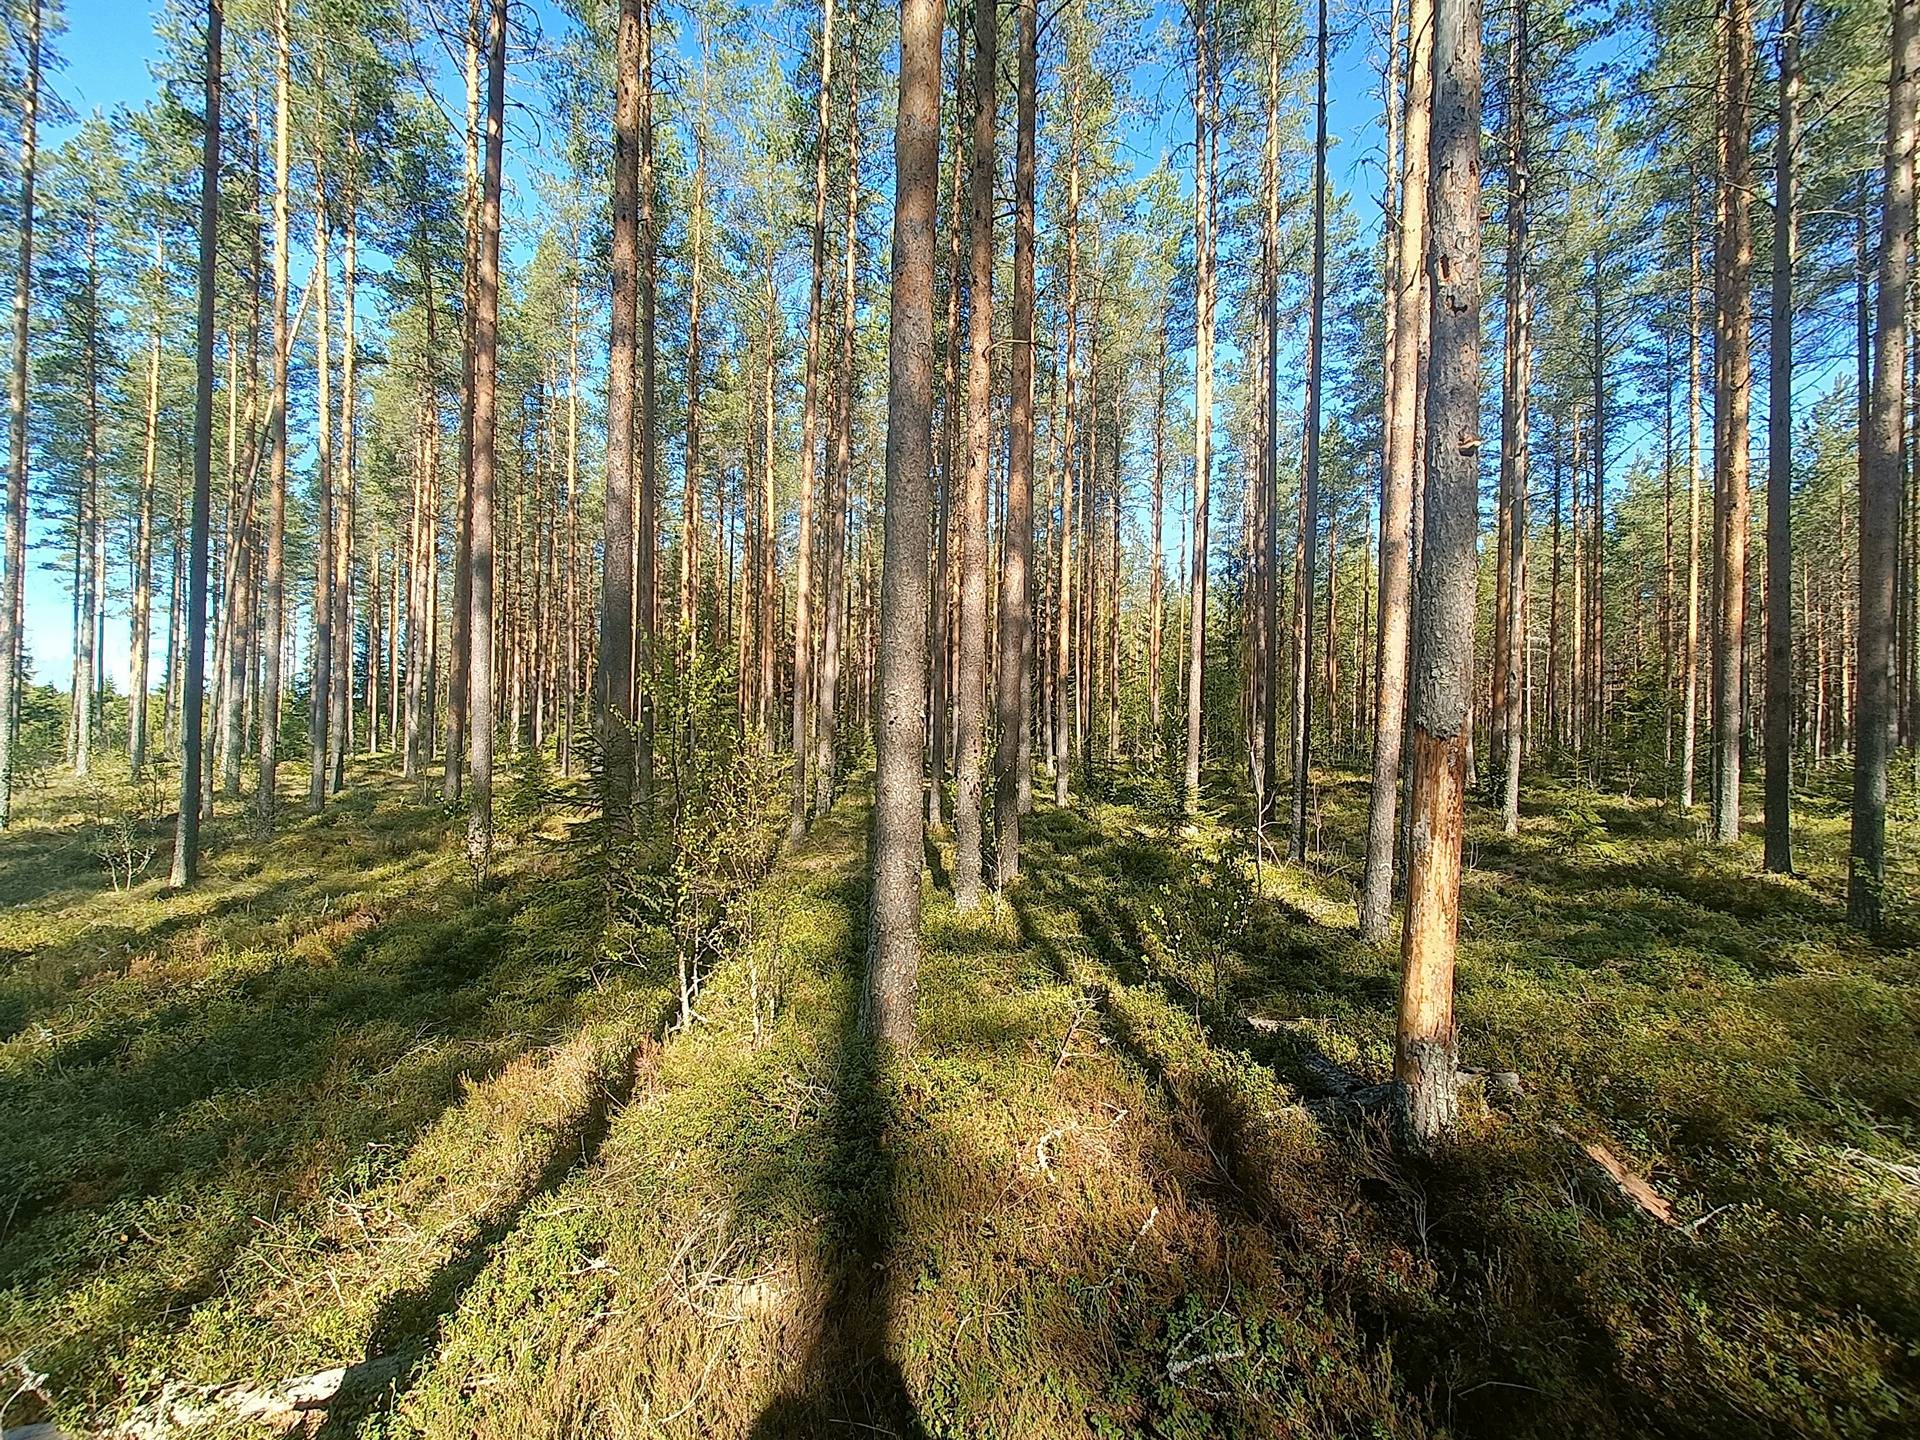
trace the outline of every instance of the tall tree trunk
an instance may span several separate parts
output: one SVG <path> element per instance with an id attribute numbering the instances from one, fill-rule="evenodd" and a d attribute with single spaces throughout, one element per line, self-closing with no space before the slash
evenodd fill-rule
<path id="1" fill-rule="evenodd" d="M 633 505 L 636 339 L 634 328 L 638 295 L 639 236 L 641 37 L 640 0 L 621 0 L 618 13 L 612 190 L 612 314 L 609 329 L 607 459 L 603 538 L 603 574 L 595 703 L 602 754 L 602 815 L 610 840 L 623 840 L 632 826 L 634 771 L 632 708 L 634 686 Z"/>
<path id="2" fill-rule="evenodd" d="M 1054 644 L 1054 788 L 1056 805 L 1066 804 L 1069 793 L 1074 706 L 1072 641 L 1076 611 L 1073 578 L 1073 550 L 1076 458 L 1075 453 L 1079 279 L 1079 211 L 1081 180 L 1080 113 L 1081 90 L 1077 70 L 1069 86 L 1068 196 L 1065 220 L 1067 263 L 1064 306 L 1063 401 L 1057 420 L 1061 435 L 1056 601 L 1057 605 Z"/>
<path id="3" fill-rule="evenodd" d="M 22 683 L 24 596 L 28 495 L 29 420 L 28 405 L 30 307 L 37 166 L 37 130 L 42 54 L 42 0 L 27 0 L 19 147 L 20 200 L 16 224 L 18 248 L 14 290 L 10 388 L 10 457 L 4 550 L 4 576 L 0 591 L 0 829 L 10 823 L 14 756 L 18 734 L 19 693 Z"/>
<path id="4" fill-rule="evenodd" d="M 1750 92 L 1754 42 L 1749 0 L 1730 0 L 1725 17 L 1725 104 L 1721 138 L 1722 229 L 1716 247 L 1716 365 L 1719 388 L 1715 406 L 1720 443 L 1716 457 L 1718 536 L 1715 652 L 1715 774 L 1712 837 L 1719 844 L 1732 844 L 1739 838 L 1741 757 L 1747 591 L 1746 559 L 1750 504 L 1748 485 L 1748 416 L 1752 364 L 1748 346 L 1751 319 Z"/>
<path id="5" fill-rule="evenodd" d="M 316 327 L 316 415 L 317 461 L 314 477 L 315 503 L 315 589 L 308 714 L 309 756 L 308 811 L 318 814 L 324 807 L 328 791 L 332 674 L 336 647 L 332 638 L 336 611 L 332 593 L 335 573 L 332 553 L 335 540 L 330 341 L 329 256 L 330 229 L 323 181 L 316 184 L 314 282 L 318 304 Z"/>
<path id="6" fill-rule="evenodd" d="M 1698 204 L 1695 184 L 1689 179 L 1688 379 L 1686 460 L 1688 472 L 1688 545 L 1684 642 L 1680 806 L 1684 814 L 1693 807 L 1698 722 L 1700 621 L 1701 615 L 1701 523 L 1702 477 L 1700 460 L 1701 360 L 1700 250 L 1696 230 Z"/>
<path id="7" fill-rule="evenodd" d="M 792 725 L 793 769 L 788 839 L 795 842 L 804 834 L 810 807 L 807 762 L 811 741 L 809 727 L 814 646 L 812 609 L 815 494 L 823 304 L 834 0 L 822 0 L 813 208 L 810 235 L 810 279 L 804 377 L 799 509 L 794 615 Z"/>
<path id="8" fill-rule="evenodd" d="M 1767 660 L 1765 684 L 1765 868 L 1782 874 L 1792 872 L 1791 815 L 1791 770 L 1793 590 L 1791 523 L 1792 505 L 1791 453 L 1792 439 L 1791 393 L 1793 277 L 1797 232 L 1794 163 L 1798 135 L 1799 49 L 1804 0 L 1785 0 L 1780 48 L 1773 218 L 1772 290 L 1770 308 L 1769 447 L 1766 508 L 1767 548 L 1765 613 Z"/>
<path id="9" fill-rule="evenodd" d="M 468 683 L 471 669 L 471 601 L 473 501 L 472 492 L 475 317 L 479 200 L 481 0 L 468 0 L 466 35 L 466 159 L 465 163 L 461 415 L 451 627 L 443 785 L 443 801 L 452 806 L 462 795 L 467 758 Z"/>
<path id="10" fill-rule="evenodd" d="M 950 753 L 950 710 L 954 628 L 951 575 L 952 508 L 956 491 L 955 470 L 961 407 L 959 396 L 962 296 L 963 178 L 967 167 L 961 163 L 967 55 L 956 6 L 955 117 L 952 156 L 949 168 L 950 191 L 946 253 L 946 326 L 943 353 L 940 456 L 936 484 L 934 535 L 934 565 L 929 610 L 930 684 L 928 825 L 936 830 L 944 823 L 945 793 Z"/>
<path id="11" fill-rule="evenodd" d="M 344 787 L 344 759 L 352 747 L 355 637 L 352 596 L 352 557 L 355 514 L 357 381 L 356 376 L 357 211 L 358 207 L 357 158 L 351 158 L 343 194 L 344 232 L 342 275 L 342 328 L 340 430 L 336 455 L 339 466 L 334 507 L 333 584 L 333 639 L 335 648 L 328 763 L 330 788 L 335 794 Z"/>
<path id="12" fill-rule="evenodd" d="M 484 878 L 490 865 L 493 828 L 493 745 L 495 724 L 491 644 L 494 618 L 494 533 L 500 225 L 507 11 L 507 0 L 491 0 L 487 44 L 486 126 L 480 208 L 476 283 L 472 508 L 470 657 L 468 695 L 471 717 L 468 762 L 468 859 L 476 874 Z"/>
<path id="13" fill-rule="evenodd" d="M 1412 687 L 1413 754 L 1408 798 L 1413 824 L 1394 1070 L 1405 1131 L 1416 1144 L 1429 1144 L 1451 1128 L 1457 1112 L 1457 1043 L 1452 1012 L 1472 676 L 1480 400 L 1480 6 L 1477 0 L 1436 0 L 1434 8 L 1434 104 L 1429 201 L 1433 224 L 1430 280 L 1432 299 L 1428 465 L 1421 561 L 1417 581 L 1417 668 Z"/>
<path id="14" fill-rule="evenodd" d="M 1037 0 L 1016 0 L 1017 64 L 1014 261 L 1012 283 L 1010 425 L 1000 593 L 996 700 L 998 739 L 995 754 L 995 884 L 1004 889 L 1019 873 L 1020 819 L 1029 778 L 1031 753 L 1030 658 L 1032 650 L 1030 579 L 1033 545 L 1035 230 L 1037 83 Z"/>
<path id="15" fill-rule="evenodd" d="M 287 413 L 292 335 L 288 321 L 290 240 L 291 128 L 291 0 L 275 0 L 275 111 L 273 232 L 273 350 L 271 358 L 268 427 L 268 506 L 262 624 L 264 669 L 258 749 L 259 775 L 255 809 L 260 820 L 269 826 L 275 818 L 279 731 L 284 684 L 286 479 L 287 475 Z"/>
<path id="16" fill-rule="evenodd" d="M 1199 809 L 1202 760 L 1209 489 L 1211 461 L 1215 303 L 1211 97 L 1213 93 L 1212 60 L 1206 0 L 1196 0 L 1196 41 L 1194 103 L 1195 125 L 1196 347 L 1193 526 L 1189 588 L 1185 766 L 1183 804 L 1190 817 Z"/>
<path id="17" fill-rule="evenodd" d="M 912 1045 L 917 978 L 923 831 L 922 774 L 928 587 L 927 530 L 930 500 L 934 253 L 939 166 L 942 0 L 902 0 L 890 321 L 885 523 L 879 651 L 876 793 L 872 833 L 872 923 L 865 1009 L 866 1028 L 881 1042 L 904 1050 Z"/>
<path id="18" fill-rule="evenodd" d="M 208 0 L 204 44 L 205 66 L 199 244 L 193 487 L 191 500 L 189 570 L 185 600 L 187 639 L 182 705 L 183 756 L 170 883 L 176 889 L 191 886 L 197 878 L 201 811 L 208 558 L 212 467 L 214 358 L 221 137 L 223 0 Z"/>
<path id="19" fill-rule="evenodd" d="M 1307 356 L 1305 436 L 1300 505 L 1301 564 L 1295 600 L 1300 641 L 1295 657 L 1292 740 L 1292 800 L 1290 846 L 1294 861 L 1306 861 L 1311 755 L 1314 597 L 1319 514 L 1321 394 L 1323 385 L 1325 282 L 1325 209 L 1327 122 L 1327 69 L 1326 0 L 1319 0 L 1316 39 L 1316 87 L 1312 269 Z"/>
<path id="20" fill-rule="evenodd" d="M 834 799 L 838 702 L 847 617 L 846 573 L 848 510 L 851 492 L 851 442 L 857 290 L 859 182 L 859 151 L 858 54 L 849 55 L 850 91 L 847 136 L 846 200 L 843 225 L 842 310 L 840 329 L 839 379 L 834 404 L 834 448 L 828 474 L 825 596 L 819 700 L 814 721 L 814 781 L 816 814 L 825 814 Z"/>
<path id="21" fill-rule="evenodd" d="M 653 84 L 653 0 L 639 0 L 640 82 L 638 201 L 638 239 L 641 249 L 638 273 L 639 332 L 637 517 L 632 537 L 637 670 L 631 714 L 636 714 L 636 791 L 642 807 L 651 806 L 654 784 L 655 697 L 658 687 L 658 628 L 657 569 L 659 512 L 657 408 L 657 335 L 658 241 L 655 211 Z"/>
<path id="22" fill-rule="evenodd" d="M 1916 102 L 1920 100 L 1920 0 L 1894 0 L 1882 219 L 1874 322 L 1872 382 L 1860 447 L 1858 694 L 1849 868 L 1849 919 L 1860 928 L 1877 931 L 1884 917 L 1887 768 L 1892 735 L 1892 635 L 1903 429 L 1903 383 L 1906 367 L 1905 303 L 1911 278 L 1915 199 Z"/>
<path id="23" fill-rule="evenodd" d="M 971 226 L 969 293 L 969 350 L 967 374 L 967 459 L 960 509 L 961 531 L 959 593 L 955 858 L 952 882 L 956 908 L 964 913 L 979 904 L 982 878 L 987 620 L 987 543 L 992 361 L 993 279 L 997 7 L 986 0 L 977 0 L 974 9 L 974 107 L 970 180 Z"/>
<path id="24" fill-rule="evenodd" d="M 153 533 L 159 413 L 159 389 L 163 326 L 157 298 L 154 330 L 149 348 L 143 434 L 143 457 L 136 526 L 130 648 L 130 705 L 129 738 L 130 769 L 135 779 L 143 775 L 148 753 Z M 164 233 L 156 230 L 155 280 L 157 297 L 164 272 Z"/>
<path id="25" fill-rule="evenodd" d="M 1418 430 L 1416 415 L 1427 302 L 1426 273 L 1429 145 L 1432 110 L 1433 0 L 1409 0 L 1407 75 L 1402 127 L 1401 213 L 1395 242 L 1394 325 L 1386 410 L 1386 462 L 1383 468 L 1373 749 L 1366 851 L 1358 908 L 1359 933 L 1372 943 L 1383 943 L 1389 936 L 1410 647 L 1411 554 Z"/>
<path id="26" fill-rule="evenodd" d="M 1530 384 L 1532 367 L 1531 294 L 1528 273 L 1528 193 L 1530 169 L 1527 128 L 1528 0 L 1516 0 L 1509 66 L 1509 155 L 1508 226 L 1505 287 L 1507 337 L 1503 394 L 1501 460 L 1502 529 L 1508 534 L 1502 583 L 1508 601 L 1498 641 L 1497 682 L 1501 707 L 1493 717 L 1504 739 L 1503 831 L 1517 835 L 1524 740 L 1521 658 L 1524 652 L 1524 610 L 1527 538 L 1530 522 L 1529 489 Z"/>

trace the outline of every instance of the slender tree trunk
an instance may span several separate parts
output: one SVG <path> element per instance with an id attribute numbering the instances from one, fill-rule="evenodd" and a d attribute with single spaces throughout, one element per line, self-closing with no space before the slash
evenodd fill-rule
<path id="1" fill-rule="evenodd" d="M 506 0 L 491 0 L 487 42 L 486 127 L 480 209 L 476 285 L 472 509 L 470 658 L 468 694 L 471 717 L 468 762 L 468 859 L 476 874 L 484 878 L 490 865 L 493 830 L 493 747 L 495 720 L 493 686 L 494 558 L 497 339 L 499 304 L 499 259 L 507 10 Z"/>
<path id="2" fill-rule="evenodd" d="M 153 535 L 159 412 L 159 387 L 162 340 L 161 316 L 156 312 L 154 331 L 149 349 L 143 435 L 143 456 L 136 526 L 130 648 L 130 698 L 129 748 L 131 772 L 136 779 L 144 773 L 148 751 Z M 156 231 L 155 285 L 164 274 L 164 233 Z"/>
<path id="3" fill-rule="evenodd" d="M 974 8 L 974 107 L 970 182 L 971 224 L 967 390 L 967 460 L 960 510 L 961 528 L 955 827 L 955 858 L 952 881 L 956 908 L 964 913 L 979 904 L 982 877 L 988 574 L 987 569 L 988 494 L 991 409 L 994 231 L 994 133 L 997 99 L 997 6 L 978 0 Z"/>
<path id="4" fill-rule="evenodd" d="M 18 248 L 14 290 L 10 388 L 10 456 L 4 549 L 4 576 L 0 591 L 0 830 L 10 823 L 14 756 L 18 735 L 19 693 L 22 686 L 23 633 L 28 494 L 29 423 L 28 402 L 30 310 L 37 165 L 37 130 L 42 54 L 42 0 L 27 0 L 19 147 L 20 200 L 16 224 Z"/>
<path id="5" fill-rule="evenodd" d="M 1432 323 L 1427 490 L 1417 600 L 1417 668 L 1412 687 L 1413 761 L 1409 790 L 1412 825 L 1395 1070 L 1405 1130 L 1415 1144 L 1430 1144 L 1451 1129 L 1457 1112 L 1457 1044 L 1452 1011 L 1472 677 L 1480 401 L 1480 8 L 1478 0 L 1436 0 L 1434 11 L 1434 109 L 1430 173 Z"/>
<path id="6" fill-rule="evenodd" d="M 1892 734 L 1892 642 L 1895 552 L 1897 546 L 1906 355 L 1905 303 L 1911 278 L 1915 199 L 1916 102 L 1920 100 L 1920 0 L 1894 0 L 1882 219 L 1874 324 L 1872 381 L 1860 446 L 1858 685 L 1849 875 L 1849 918 L 1857 927 L 1877 931 L 1884 919 L 1887 770 Z"/>
<path id="7" fill-rule="evenodd" d="M 943 354 L 941 437 L 934 529 L 934 567 L 929 611 L 930 683 L 928 826 L 936 830 L 944 823 L 945 793 L 950 754 L 950 678 L 954 636 L 951 569 L 952 514 L 961 407 L 959 396 L 962 296 L 963 175 L 961 140 L 967 60 L 966 47 L 956 22 L 956 93 L 946 253 L 946 327 Z"/>
<path id="8" fill-rule="evenodd" d="M 855 377 L 854 356 L 857 292 L 859 181 L 859 150 L 858 55 L 849 56 L 849 72 L 856 82 L 850 95 L 847 134 L 846 202 L 844 215 L 839 374 L 835 403 L 833 454 L 829 470 L 826 512 L 829 519 L 821 671 L 814 729 L 815 756 L 814 777 L 816 814 L 825 814 L 834 799 L 838 702 L 847 617 L 846 572 L 848 513 L 851 491 L 851 435 Z"/>
<path id="9" fill-rule="evenodd" d="M 632 825 L 634 769 L 631 705 L 634 691 L 633 596 L 634 533 L 633 486 L 636 337 L 634 329 L 638 296 L 639 236 L 641 41 L 640 0 L 621 0 L 617 21 L 612 218 L 612 312 L 609 334 L 608 391 L 608 450 L 603 533 L 603 574 L 595 703 L 602 757 L 602 815 L 610 840 L 624 840 Z"/>
<path id="10" fill-rule="evenodd" d="M 942 0 L 902 0 L 890 328 L 883 592 L 879 651 L 876 792 L 872 837 L 872 922 L 865 1013 L 867 1028 L 881 1043 L 905 1050 L 913 1041 L 923 839 L 922 774 L 928 585 L 926 538 L 930 497 L 934 265 L 940 131 Z"/>
<path id="11" fill-rule="evenodd" d="M 1418 429 L 1416 417 L 1424 320 L 1427 310 L 1426 269 L 1429 142 L 1432 112 L 1433 0 L 1409 0 L 1407 77 L 1402 131 L 1401 212 L 1395 243 L 1394 324 L 1390 372 L 1387 378 L 1386 457 L 1383 475 L 1372 768 L 1366 852 L 1358 907 L 1359 933 L 1372 943 L 1383 943 L 1389 936 L 1410 647 L 1411 552 Z"/>
<path id="12" fill-rule="evenodd" d="M 1750 91 L 1754 44 L 1749 0 L 1730 0 L 1725 19 L 1726 92 L 1721 142 L 1722 228 L 1716 247 L 1716 364 L 1719 386 L 1715 405 L 1720 444 L 1715 460 L 1718 521 L 1715 730 L 1715 775 L 1712 837 L 1718 844 L 1732 844 L 1739 838 L 1741 758 L 1747 590 L 1746 564 L 1750 501 L 1748 486 L 1748 409 L 1752 382 L 1748 340 L 1751 316 Z"/>
<path id="13" fill-rule="evenodd" d="M 308 808 L 313 814 L 323 810 L 328 789 L 332 678 L 335 650 L 333 629 L 336 612 L 332 593 L 335 571 L 332 553 L 336 531 L 334 520 L 329 281 L 329 224 L 323 183 L 316 185 L 314 281 L 318 305 L 316 328 L 316 416 L 317 462 L 314 479 L 315 501 L 315 590 L 313 637 L 311 648 L 308 729 L 310 746 Z"/>
<path id="14" fill-rule="evenodd" d="M 822 0 L 819 89 L 816 127 L 813 208 L 810 235 L 810 284 L 805 359 L 794 621 L 792 723 L 793 768 L 788 840 L 797 841 L 805 832 L 811 797 L 808 786 L 807 761 L 812 742 L 809 729 L 814 645 L 812 609 L 815 494 L 823 304 L 834 0 Z"/>
<path id="15" fill-rule="evenodd" d="M 468 686 L 474 637 L 471 630 L 474 360 L 479 197 L 481 0 L 468 0 L 466 39 L 466 183 L 464 205 L 461 420 L 451 625 L 443 799 L 450 806 L 461 799 L 467 758 Z"/>
<path id="16" fill-rule="evenodd" d="M 1774 873 L 1792 873 L 1791 772 L 1793 589 L 1791 524 L 1792 502 L 1791 473 L 1792 424 L 1791 398 L 1793 274 L 1797 233 L 1794 164 L 1798 135 L 1799 49 L 1804 0 L 1785 0 L 1780 46 L 1778 116 L 1775 140 L 1775 177 L 1770 334 L 1769 450 L 1766 505 L 1767 547 L 1765 619 L 1767 655 L 1765 686 L 1765 867 Z"/>
<path id="17" fill-rule="evenodd" d="M 1326 0 L 1319 0 L 1316 40 L 1316 88 L 1312 270 L 1307 361 L 1307 392 L 1300 516 L 1302 561 L 1296 596 L 1300 642 L 1296 655 L 1293 699 L 1291 853 L 1295 862 L 1306 862 L 1311 760 L 1313 609 L 1319 515 L 1321 395 L 1323 383 L 1325 283 L 1325 211 L 1327 119 L 1327 69 Z"/>
<path id="18" fill-rule="evenodd" d="M 223 0 L 208 0 L 206 15 L 202 169 L 200 207 L 193 490 L 191 504 L 189 570 L 185 600 L 187 641 L 182 707 L 183 758 L 170 882 L 175 889 L 191 886 L 197 879 L 201 812 L 208 549 L 211 500 L 214 358 L 221 139 Z M 34 52 L 37 58 L 37 8 Z"/>
<path id="19" fill-rule="evenodd" d="M 290 0 L 275 0 L 275 124 L 273 230 L 273 350 L 271 359 L 268 425 L 268 506 L 262 625 L 264 668 L 258 753 L 259 769 L 255 811 L 262 822 L 271 826 L 276 814 L 279 731 L 284 685 L 286 483 L 287 475 L 287 414 L 292 336 L 288 321 L 290 242 L 291 130 L 291 35 Z"/>
<path id="20" fill-rule="evenodd" d="M 1524 738 L 1521 658 L 1524 652 L 1524 607 L 1527 539 L 1530 522 L 1529 489 L 1530 388 L 1532 367 L 1531 294 L 1528 273 L 1528 196 L 1530 169 L 1527 128 L 1528 46 L 1528 0 L 1516 0 L 1509 66 L 1509 160 L 1508 229 L 1505 285 L 1507 337 L 1501 452 L 1502 525 L 1508 537 L 1502 583 L 1508 598 L 1496 664 L 1500 708 L 1493 717 L 1504 739 L 1503 831 L 1517 835 Z"/>
<path id="21" fill-rule="evenodd" d="M 1020 820 L 1030 786 L 1031 746 L 1030 658 L 1032 654 L 1030 576 L 1033 548 L 1035 232 L 1037 93 L 1037 0 L 1016 0 L 1017 64 L 1014 261 L 1012 283 L 1010 424 L 999 609 L 999 642 L 996 683 L 995 885 L 1003 889 L 1019 874 Z"/>
<path id="22" fill-rule="evenodd" d="M 1197 0 L 1194 105 L 1195 121 L 1196 349 L 1193 524 L 1189 588 L 1184 805 L 1190 817 L 1199 811 L 1202 760 L 1209 495 L 1211 457 L 1215 307 L 1212 140 L 1212 54 L 1205 0 Z"/>
<path id="23" fill-rule="evenodd" d="M 1694 223 L 1699 208 L 1691 178 L 1689 182 L 1689 289 L 1688 380 L 1686 460 L 1688 471 L 1688 544 L 1684 644 L 1680 805 L 1683 814 L 1693 807 L 1698 719 L 1701 594 L 1701 524 L 1702 478 L 1700 458 L 1701 358 L 1700 251 Z"/>
<path id="24" fill-rule="evenodd" d="M 636 791 L 642 807 L 651 807 L 654 784 L 655 697 L 658 686 L 658 629 L 657 568 L 659 512 L 657 408 L 657 335 L 658 241 L 655 214 L 653 111 L 653 0 L 639 0 L 640 86 L 638 199 L 638 239 L 641 249 L 637 278 L 639 314 L 637 477 L 637 515 L 632 537 L 637 674 L 633 678 L 634 699 L 630 713 L 636 714 Z"/>
<path id="25" fill-rule="evenodd" d="M 1061 442 L 1058 551 L 1054 648 L 1054 788 L 1056 805 L 1066 805 L 1069 792 L 1074 708 L 1072 640 L 1076 613 L 1073 577 L 1073 550 L 1076 458 L 1075 453 L 1079 282 L 1080 124 L 1080 87 L 1077 71 L 1069 88 L 1068 197 L 1065 221 L 1067 258 L 1066 292 L 1064 306 L 1064 402 L 1058 412 Z"/>
<path id="26" fill-rule="evenodd" d="M 343 197 L 345 214 L 342 277 L 342 329 L 340 427 L 337 452 L 338 474 L 333 515 L 335 531 L 333 550 L 333 665 L 328 764 L 330 789 L 337 794 L 344 786 L 344 759 L 352 747 L 354 675 L 354 627 L 352 595 L 352 561 L 356 481 L 357 343 L 356 303 L 357 281 L 357 160 L 351 160 Z"/>

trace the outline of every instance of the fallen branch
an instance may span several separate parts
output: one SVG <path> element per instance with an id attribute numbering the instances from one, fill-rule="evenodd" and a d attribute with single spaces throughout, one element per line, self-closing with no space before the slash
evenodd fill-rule
<path id="1" fill-rule="evenodd" d="M 1682 1230 L 1671 1204 L 1655 1190 L 1647 1179 L 1632 1169 L 1607 1145 L 1599 1141 L 1578 1141 L 1557 1124 L 1549 1126 L 1553 1132 L 1579 1146 L 1583 1153 L 1612 1180 L 1616 1187 L 1644 1213 L 1667 1227 Z"/>
<path id="2" fill-rule="evenodd" d="M 250 1422 L 288 1430 L 306 1414 L 326 1408 L 348 1384 L 358 1387 L 379 1384 L 399 1373 L 401 1361 L 397 1356 L 381 1356 L 349 1366 L 338 1366 L 296 1378 L 278 1386 L 264 1389 L 236 1383 L 218 1387 L 164 1387 L 159 1397 L 140 1409 L 118 1433 L 128 1440 L 161 1440 L 178 1432 L 198 1430 L 221 1424 Z"/>

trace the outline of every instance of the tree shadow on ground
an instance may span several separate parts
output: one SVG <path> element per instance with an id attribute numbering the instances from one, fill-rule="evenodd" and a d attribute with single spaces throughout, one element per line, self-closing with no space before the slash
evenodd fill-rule
<path id="1" fill-rule="evenodd" d="M 748 1433 L 757 1440 L 798 1440 L 847 1431 L 914 1439 L 928 1435 L 891 1348 L 890 1256 L 896 1224 L 894 1146 L 901 1142 L 893 1089 L 884 1070 L 886 1060 L 863 1030 L 860 1011 L 866 947 L 864 890 L 848 907 L 854 921 L 843 961 L 848 973 L 839 1025 L 837 1064 L 825 1137 L 832 1153 L 831 1170 L 837 1182 L 827 1195 L 814 1284 L 819 1288 L 818 1326 L 806 1340 L 797 1370 L 798 1386 L 774 1397 L 755 1419 Z"/>
<path id="2" fill-rule="evenodd" d="M 580 1120 L 557 1140 L 540 1171 L 492 1214 L 439 1268 L 414 1285 L 387 1298 L 376 1311 L 362 1360 L 349 1366 L 317 1437 L 349 1437 L 374 1411 L 391 1411 L 420 1376 L 443 1324 L 535 1202 L 557 1190 L 570 1176 L 596 1163 L 617 1116 L 634 1095 L 644 1053 L 637 1049 L 606 1085 L 600 1086 Z"/>

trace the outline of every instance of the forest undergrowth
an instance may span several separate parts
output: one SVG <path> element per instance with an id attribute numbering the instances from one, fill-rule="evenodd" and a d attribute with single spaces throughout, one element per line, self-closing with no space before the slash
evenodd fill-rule
<path id="1" fill-rule="evenodd" d="M 370 769 L 330 812 L 263 839 L 238 819 L 214 828 L 202 887 L 170 898 L 151 875 L 120 888 L 100 850 L 129 828 L 95 791 L 43 790 L 0 848 L 0 1339 L 7 1426 L 51 1418 L 69 1434 L 305 1431 L 358 1437 L 652 1435 L 1194 1436 L 1894 1435 L 1920 1418 L 1920 958 L 1910 908 L 1879 945 L 1845 927 L 1843 801 L 1803 797 L 1799 878 L 1761 875 L 1756 841 L 1715 853 L 1670 808 L 1540 780 L 1513 840 L 1476 807 L 1470 825 L 1458 1008 L 1464 1061 L 1480 1073 L 1458 1140 L 1419 1163 L 1395 1153 L 1366 1099 L 1390 1069 L 1397 957 L 1354 939 L 1351 889 L 1365 782 L 1325 775 L 1309 868 L 1256 860 L 1238 815 L 1185 829 L 1135 780 L 1029 822 L 1021 881 L 975 916 L 953 911 L 940 841 L 931 844 L 917 1051 L 882 1063 L 861 1040 L 866 794 L 860 785 L 758 884 L 739 865 L 711 924 L 604 927 L 601 870 L 564 791 L 526 805 L 486 887 L 475 887 L 448 820 L 394 774 Z M 1582 1147 L 1594 1144 L 1648 1182 L 1670 1221 L 1633 1202 Z M 1897 825 L 1893 868 L 1911 906 L 1920 826 Z M 344 1369 L 312 1404 L 289 1382 Z M 705 957 L 683 1001 L 684 949 Z"/>

